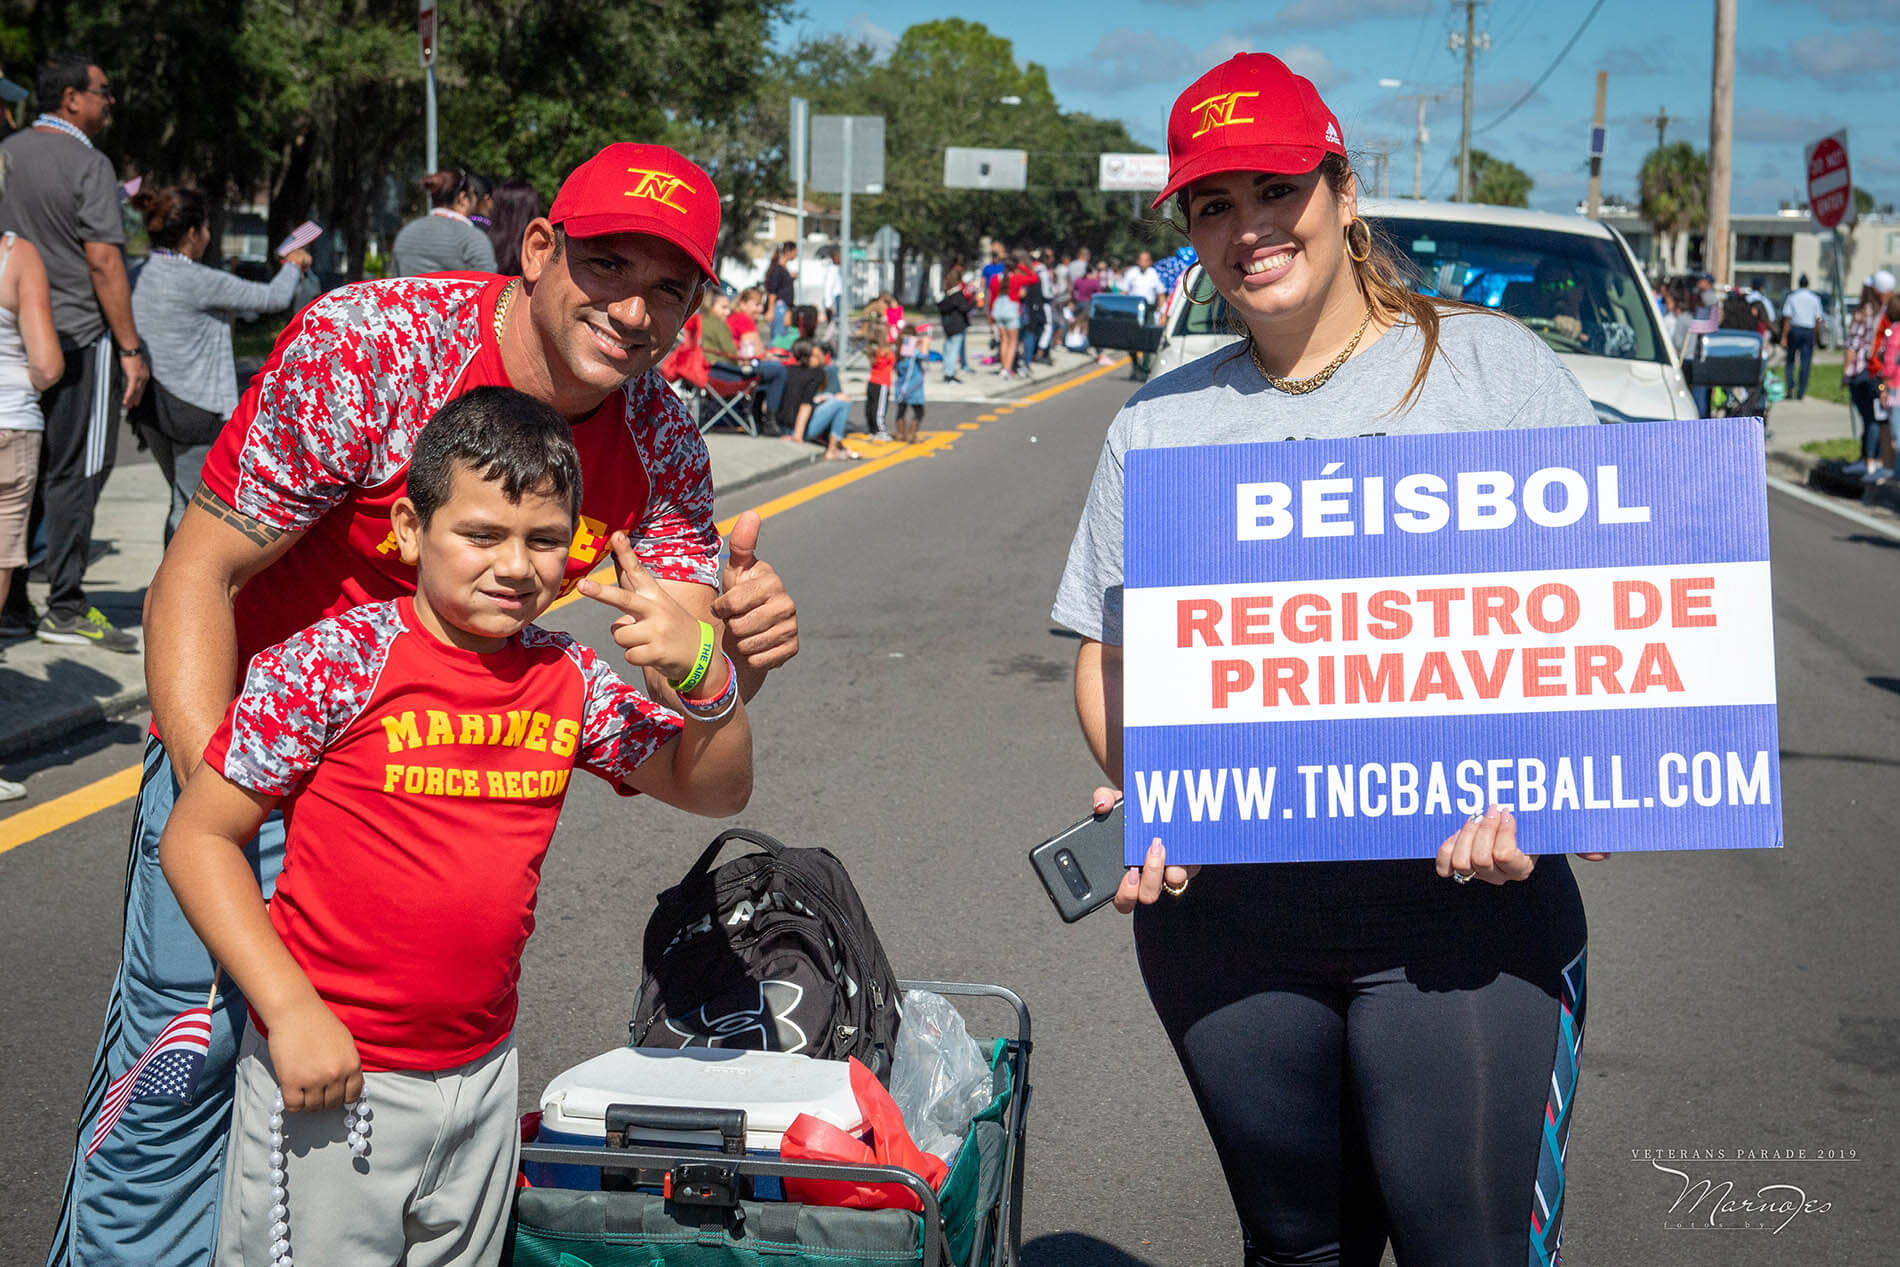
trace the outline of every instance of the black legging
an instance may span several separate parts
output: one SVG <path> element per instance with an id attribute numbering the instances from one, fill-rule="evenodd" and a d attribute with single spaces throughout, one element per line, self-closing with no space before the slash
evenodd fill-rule
<path id="1" fill-rule="evenodd" d="M 1881 429 L 1891 424 L 1876 417 L 1876 404 L 1879 394 L 1878 384 L 1870 374 L 1861 373 L 1848 381 L 1850 399 L 1863 421 L 1862 450 L 1862 459 L 1870 462 L 1878 457 Z"/>
<path id="2" fill-rule="evenodd" d="M 1517 1267 L 1552 1260 L 1561 1232 L 1561 1165 L 1582 1030 L 1585 923 L 1580 897 L 1564 857 L 1550 856 L 1524 882 L 1500 887 L 1440 879 L 1429 861 L 1209 868 L 1181 896 L 1139 909 L 1134 928 L 1144 981 L 1188 1077 L 1222 1163 L 1246 1240 L 1246 1265 L 1377 1264 L 1389 1237 L 1401 1267 Z M 1548 1108 L 1558 1148 L 1545 1147 Z"/>

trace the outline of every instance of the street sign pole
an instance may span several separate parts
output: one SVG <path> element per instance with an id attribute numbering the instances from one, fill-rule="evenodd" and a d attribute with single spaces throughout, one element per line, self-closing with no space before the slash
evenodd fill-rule
<path id="1" fill-rule="evenodd" d="M 802 252 L 805 235 L 805 190 L 808 161 L 807 150 L 809 103 L 807 99 L 793 96 L 790 100 L 790 135 L 789 156 L 794 172 L 796 190 L 795 199 L 796 240 Z"/>
<path id="2" fill-rule="evenodd" d="M 1842 226 L 1838 224 L 1832 229 L 1833 238 L 1834 326 L 1834 347 L 1845 348 L 1846 293 L 1844 287 L 1843 255 L 1844 245 Z M 1858 410 L 1850 398 L 1847 408 L 1849 436 L 1859 436 L 1861 432 L 1861 422 Z M 1852 198 L 1850 185 L 1850 204 Z M 1793 369 L 1791 360 L 1789 370 Z"/>
<path id="3" fill-rule="evenodd" d="M 438 142 L 436 85 L 434 67 L 438 32 L 435 0 L 418 0 L 418 30 L 421 61 L 425 71 L 425 168 L 430 174 L 438 170 Z"/>
<path id="4" fill-rule="evenodd" d="M 839 253 L 840 287 L 837 363 L 841 370 L 848 365 L 850 341 L 850 315 L 852 308 L 850 262 L 852 237 L 851 208 L 853 178 L 853 116 L 845 115 L 842 124 L 842 157 L 845 176 L 843 180 Z"/>

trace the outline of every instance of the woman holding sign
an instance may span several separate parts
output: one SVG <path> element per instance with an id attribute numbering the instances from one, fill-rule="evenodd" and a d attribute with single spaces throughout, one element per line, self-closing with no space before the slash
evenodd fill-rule
<path id="1" fill-rule="evenodd" d="M 1143 978 L 1203 1111 L 1243 1226 L 1247 1263 L 1377 1263 L 1389 1240 L 1401 1265 L 1554 1263 L 1561 1233 L 1562 1160 L 1583 1017 L 1584 910 L 1565 858 L 1521 853 L 1513 816 L 1494 807 L 1462 824 L 1422 825 L 1435 860 L 1223 866 L 1200 876 L 1168 863 L 1160 840 L 1125 878 L 1115 905 L 1132 912 Z M 1175 371 L 1133 395 L 1111 426 L 1056 601 L 1054 617 L 1084 636 L 1077 664 L 1077 709 L 1087 743 L 1111 781 L 1121 784 L 1123 458 L 1129 449 L 1595 423 L 1591 402 L 1540 339 L 1509 317 L 1412 292 L 1395 255 L 1358 216 L 1354 175 L 1335 118 L 1311 85 L 1270 55 L 1241 54 L 1206 74 L 1179 97 L 1169 121 L 1170 199 L 1213 286 L 1245 329 L 1246 340 Z M 1116 796 L 1106 787 L 1096 793 L 1098 811 Z"/>

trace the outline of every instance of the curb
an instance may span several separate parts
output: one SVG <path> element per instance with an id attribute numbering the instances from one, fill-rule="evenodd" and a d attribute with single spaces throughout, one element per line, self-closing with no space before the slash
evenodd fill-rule
<path id="1" fill-rule="evenodd" d="M 1809 476 L 1818 461 L 1814 456 L 1796 450 L 1782 449 L 1770 449 L 1766 455 L 1766 465 L 1773 472 L 1796 483 L 1806 485 L 1809 481 Z"/>
<path id="2" fill-rule="evenodd" d="M 51 747 L 73 734 L 91 725 L 117 721 L 150 707 L 148 690 L 142 685 L 103 698 L 91 699 L 68 706 L 25 727 L 0 737 L 0 759 L 35 753 Z"/>

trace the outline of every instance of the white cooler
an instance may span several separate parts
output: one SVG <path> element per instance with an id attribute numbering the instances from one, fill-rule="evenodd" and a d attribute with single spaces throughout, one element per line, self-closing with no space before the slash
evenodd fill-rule
<path id="1" fill-rule="evenodd" d="M 804 1112 L 858 1136 L 866 1129 L 850 1086 L 848 1062 L 813 1059 L 797 1053 L 699 1048 L 677 1049 L 619 1048 L 599 1055 L 558 1075 L 543 1092 L 537 1143 L 552 1146 L 600 1147 L 606 1143 L 606 1116 L 610 1104 L 743 1110 L 746 1116 L 745 1149 L 749 1155 L 777 1157 L 782 1136 L 797 1116 Z M 596 1191 L 602 1185 L 598 1168 L 528 1163 L 528 1180 L 536 1185 Z M 629 1140 L 673 1150 L 690 1147 L 718 1151 L 722 1143 L 716 1131 L 679 1131 L 640 1127 L 629 1129 Z M 777 1199 L 782 1195 L 777 1179 L 758 1178 L 753 1191 L 758 1199 Z"/>

